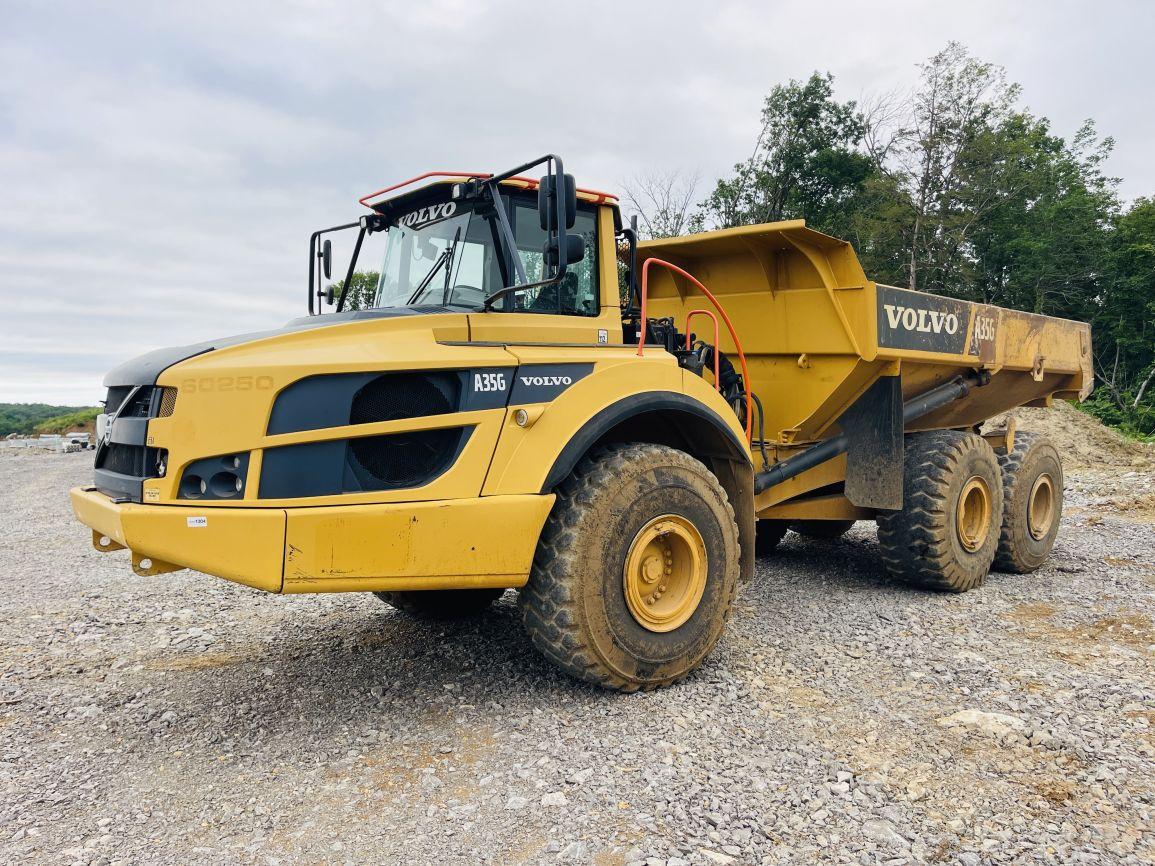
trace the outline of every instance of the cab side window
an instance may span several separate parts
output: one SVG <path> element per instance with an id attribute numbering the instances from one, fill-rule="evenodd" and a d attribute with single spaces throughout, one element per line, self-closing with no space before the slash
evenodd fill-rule
<path id="1" fill-rule="evenodd" d="M 581 235 L 585 240 L 585 256 L 580 262 L 570 265 L 563 280 L 559 283 L 515 293 L 514 302 L 516 311 L 527 312 L 594 316 L 598 315 L 600 303 L 597 256 L 597 211 L 579 208 L 574 227 L 566 232 Z M 541 229 L 537 205 L 516 202 L 514 207 L 513 226 L 517 247 L 528 281 L 533 282 L 543 279 L 545 231 Z"/>

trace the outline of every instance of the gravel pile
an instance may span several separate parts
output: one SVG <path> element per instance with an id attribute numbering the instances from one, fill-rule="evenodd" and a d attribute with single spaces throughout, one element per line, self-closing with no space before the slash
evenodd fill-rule
<path id="1" fill-rule="evenodd" d="M 840 542 L 806 542 L 792 534 L 742 592 L 726 638 L 700 671 L 680 686 L 650 694 L 619 696 L 571 682 L 537 657 L 519 628 L 512 592 L 479 621 L 432 625 L 412 620 L 365 594 L 277 597 L 185 571 L 146 580 L 133 577 L 125 555 L 92 551 L 87 530 L 71 521 L 65 490 L 89 479 L 91 456 L 0 453 L 0 862 L 97 864 L 490 863 L 627 864 L 828 863 L 1153 863 L 1155 854 L 1155 525 L 1113 501 L 1151 495 L 1151 473 L 1108 463 L 1068 479 L 1069 511 L 1055 557 L 1035 577 L 992 575 L 984 588 L 962 596 L 928 594 L 892 584 L 878 561 L 872 526 L 861 524 Z"/>

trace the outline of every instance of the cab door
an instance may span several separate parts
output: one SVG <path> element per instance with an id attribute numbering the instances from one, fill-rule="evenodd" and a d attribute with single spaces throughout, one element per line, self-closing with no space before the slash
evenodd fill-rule
<path id="1" fill-rule="evenodd" d="M 622 344 L 621 314 L 617 299 L 613 220 L 610 208 L 579 202 L 575 226 L 569 231 L 585 238 L 585 258 L 569 267 L 561 283 L 507 294 L 491 312 L 470 314 L 470 339 L 475 342 L 520 343 L 575 343 L 593 345 Z M 541 229 L 535 198 L 530 196 L 510 197 L 508 212 L 516 240 L 517 252 L 529 282 L 541 280 L 546 232 Z M 508 272 L 517 273 L 511 265 Z"/>

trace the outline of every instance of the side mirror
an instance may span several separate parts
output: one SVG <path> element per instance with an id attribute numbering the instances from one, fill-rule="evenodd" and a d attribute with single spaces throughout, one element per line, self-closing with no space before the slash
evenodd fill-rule
<path id="1" fill-rule="evenodd" d="M 324 293 L 324 297 L 326 304 L 332 306 L 335 302 L 337 297 L 336 294 L 335 284 L 329 284 Z"/>
<path id="2" fill-rule="evenodd" d="M 566 229 L 572 228 L 576 220 L 576 183 L 573 176 L 569 174 L 563 174 L 563 187 L 559 193 L 556 192 L 556 177 L 552 175 L 546 175 L 540 179 L 538 191 L 538 203 L 540 226 L 543 230 L 547 230 L 551 225 L 556 231 L 556 195 L 560 194 L 561 198 Z"/>
<path id="3" fill-rule="evenodd" d="M 582 235 L 569 234 L 565 235 L 565 262 L 566 266 L 577 263 L 583 260 L 585 253 L 585 240 Z M 552 267 L 558 266 L 558 244 L 556 238 L 551 238 L 545 245 L 543 252 L 546 264 Z"/>
<path id="4" fill-rule="evenodd" d="M 332 268 L 332 247 L 331 240 L 327 239 L 323 242 L 321 255 L 323 275 L 327 279 L 331 278 Z M 333 303 L 330 299 L 329 304 Z"/>

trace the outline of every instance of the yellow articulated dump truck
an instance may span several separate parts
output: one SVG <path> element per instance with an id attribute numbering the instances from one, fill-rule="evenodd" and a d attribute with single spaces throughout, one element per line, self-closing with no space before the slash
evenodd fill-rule
<path id="1" fill-rule="evenodd" d="M 308 315 L 273 330 L 150 352 L 109 372 L 93 485 L 71 491 L 74 509 L 100 551 L 130 550 L 133 570 L 144 577 L 189 568 L 275 593 L 365 591 L 414 616 L 467 615 L 514 587 L 528 637 L 549 660 L 577 678 L 624 691 L 670 684 L 691 672 L 720 639 L 738 587 L 791 528 L 806 538 L 835 538 L 857 521 L 877 522 L 880 554 L 894 577 L 921 587 L 961 592 L 981 584 L 990 569 L 1030 573 L 1048 557 L 1059 527 L 1064 479 L 1058 452 L 1046 439 L 1005 429 L 983 432 L 981 422 L 1014 407 L 1085 398 L 1092 386 L 1090 331 L 1086 325 L 875 284 L 865 275 L 851 246 L 792 220 L 639 243 L 611 194 L 579 189 L 554 155 L 499 174 L 431 173 L 364 197 L 360 219 L 314 233 L 309 244 Z M 334 269 L 334 240 L 350 249 L 347 267 Z"/>

